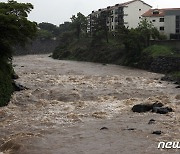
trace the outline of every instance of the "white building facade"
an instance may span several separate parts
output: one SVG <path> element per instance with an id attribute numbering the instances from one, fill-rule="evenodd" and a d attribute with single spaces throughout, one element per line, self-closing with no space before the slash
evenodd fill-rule
<path id="1" fill-rule="evenodd" d="M 170 8 L 166 9 L 151 9 L 142 15 L 144 19 L 145 17 L 148 21 L 153 23 L 154 27 L 156 27 L 161 33 L 165 34 L 168 38 L 169 39 L 180 39 L 180 8 Z"/>
<path id="2" fill-rule="evenodd" d="M 141 21 L 142 15 L 143 14 L 148 11 L 148 10 L 152 8 L 150 5 L 140 0 L 133 0 L 125 3 L 117 4 L 114 6 L 110 6 L 106 8 L 102 9 L 100 9 L 97 11 L 92 11 L 92 12 L 89 16 L 89 30 L 87 31 L 91 31 L 91 27 L 92 21 L 93 23 L 92 17 L 96 17 L 100 16 L 102 12 L 110 11 L 110 15 L 109 19 L 108 17 L 106 22 L 108 29 L 109 27 L 109 31 L 114 31 L 119 25 L 123 25 L 126 27 L 131 28 L 135 28 L 137 27 L 139 22 Z"/>

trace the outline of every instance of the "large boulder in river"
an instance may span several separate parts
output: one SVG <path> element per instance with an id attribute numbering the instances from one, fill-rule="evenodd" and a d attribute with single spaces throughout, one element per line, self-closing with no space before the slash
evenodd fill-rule
<path id="1" fill-rule="evenodd" d="M 152 112 L 158 113 L 161 114 L 167 114 L 168 112 L 172 112 L 173 111 L 172 108 L 166 107 L 153 107 Z"/>
<path id="2" fill-rule="evenodd" d="M 137 112 L 139 113 L 152 111 L 152 112 L 160 114 L 167 114 L 169 112 L 173 112 L 173 109 L 169 107 L 162 107 L 165 106 L 161 103 L 156 103 L 152 104 L 138 104 L 133 106 L 132 109 L 133 112 Z"/>
<path id="3" fill-rule="evenodd" d="M 137 113 L 152 111 L 154 107 L 161 107 L 164 105 L 161 103 L 156 103 L 152 104 L 138 104 L 133 106 L 132 111 L 135 112 L 139 112 Z"/>
<path id="4" fill-rule="evenodd" d="M 151 110 L 152 110 L 152 105 L 150 104 L 136 104 L 138 105 L 134 105 L 132 109 L 133 112 L 138 112 L 139 113 L 143 112 L 147 112 Z"/>

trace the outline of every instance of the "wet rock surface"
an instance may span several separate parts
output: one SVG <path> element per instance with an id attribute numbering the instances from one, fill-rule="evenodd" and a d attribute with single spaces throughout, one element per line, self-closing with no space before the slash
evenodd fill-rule
<path id="1" fill-rule="evenodd" d="M 135 112 L 141 113 L 151 111 L 155 113 L 163 114 L 167 114 L 169 112 L 173 112 L 173 109 L 170 107 L 162 107 L 165 106 L 161 103 L 155 103 L 151 104 L 139 104 L 135 105 L 132 107 L 132 111 Z"/>
<path id="2" fill-rule="evenodd" d="M 15 92 L 10 103 L 7 107 L 0 108 L 0 153 L 37 154 L 43 153 L 46 154 L 57 154 L 61 153 L 74 154 L 104 154 L 115 153 L 130 154 L 128 153 L 147 154 L 158 153 L 167 154 L 180 152 L 175 149 L 169 151 L 156 149 L 159 141 L 177 141 L 180 137 L 180 122 L 180 107 L 179 90 L 172 85 L 164 81 L 159 82 L 162 75 L 135 69 L 112 65 L 105 65 L 93 63 L 54 60 L 46 55 L 35 55 L 31 56 L 23 56 L 15 57 L 14 62 L 16 72 L 20 78 L 16 80 L 19 84 L 24 85 L 30 89 Z M 132 107 L 143 102 L 144 104 L 157 103 L 161 103 L 166 107 L 174 109 L 174 112 L 170 112 L 166 115 L 147 112 L 136 114 L 131 111 Z M 160 136 L 151 133 L 159 129 L 163 132 Z M 152 125 L 148 124 L 149 119 L 154 119 L 157 121 Z"/>
<path id="3" fill-rule="evenodd" d="M 12 86 L 13 84 L 14 91 L 18 91 L 27 90 L 28 88 L 20 84 L 15 81 L 12 81 Z"/>

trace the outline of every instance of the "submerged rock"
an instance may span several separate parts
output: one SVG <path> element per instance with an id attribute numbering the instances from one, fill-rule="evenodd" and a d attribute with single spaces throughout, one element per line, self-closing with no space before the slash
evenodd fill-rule
<path id="1" fill-rule="evenodd" d="M 159 135 L 163 134 L 162 133 L 162 131 L 153 131 L 152 134 Z"/>
<path id="2" fill-rule="evenodd" d="M 180 88 L 180 86 L 176 86 L 175 88 Z"/>
<path id="3" fill-rule="evenodd" d="M 155 124 L 155 120 L 154 119 L 150 119 L 148 123 L 149 124 Z"/>
<path id="4" fill-rule="evenodd" d="M 100 128 L 100 130 L 108 130 L 108 128 L 107 127 L 104 127 Z"/>
<path id="5" fill-rule="evenodd" d="M 12 81 L 12 86 L 13 84 L 14 91 L 18 91 L 27 90 L 28 88 L 14 81 Z"/>

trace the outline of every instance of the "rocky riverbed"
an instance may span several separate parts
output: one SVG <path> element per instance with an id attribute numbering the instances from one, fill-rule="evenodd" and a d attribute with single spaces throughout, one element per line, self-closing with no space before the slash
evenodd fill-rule
<path id="1" fill-rule="evenodd" d="M 7 154 L 11 153 L 18 154 L 111 154 L 118 154 L 116 153 L 129 154 L 133 153 L 142 154 L 159 154 L 179 153 L 179 149 L 170 149 L 166 150 L 157 148 L 159 141 L 180 141 L 180 90 L 174 84 L 159 80 L 163 75 L 136 69 L 113 65 L 105 65 L 94 63 L 54 60 L 46 55 L 29 55 L 15 57 L 13 62 L 16 73 L 21 77 L 16 81 L 29 89 L 18 92 L 15 92 L 10 103 L 7 107 L 0 108 L 0 154 Z M 158 102 L 171 107 L 174 111 L 164 115 L 150 112 L 144 113 L 135 113 L 131 111 L 132 106 L 141 103 L 156 103 Z M 161 135 L 153 134 L 154 131 L 161 131 Z M 150 123 L 153 118 L 154 122 Z"/>

